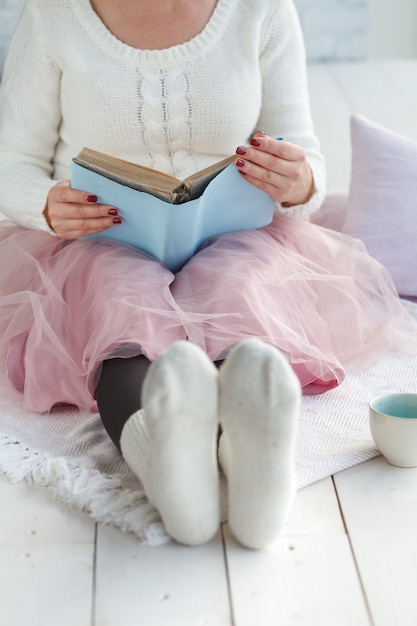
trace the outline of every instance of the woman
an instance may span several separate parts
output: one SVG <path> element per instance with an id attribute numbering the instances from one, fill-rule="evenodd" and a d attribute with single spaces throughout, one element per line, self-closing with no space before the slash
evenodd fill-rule
<path id="1" fill-rule="evenodd" d="M 196 4 L 193 0 L 69 0 L 64 4 L 46 0 L 30 0 L 25 6 L 9 52 L 1 92 L 0 147 L 0 208 L 10 220 L 0 227 L 0 327 L 9 380 L 31 411 L 48 412 L 54 404 L 65 402 L 94 409 L 96 399 L 103 424 L 160 513 L 168 532 L 177 540 L 190 545 L 205 542 L 216 532 L 219 522 L 216 437 L 221 424 L 220 459 L 229 481 L 229 523 L 238 540 L 247 547 L 263 548 L 277 537 L 294 495 L 294 442 L 301 387 L 310 394 L 333 388 L 343 380 L 343 363 L 385 345 L 397 345 L 397 331 L 407 319 L 387 274 L 358 243 L 310 224 L 307 218 L 320 204 L 325 192 L 325 168 L 310 118 L 302 38 L 293 0 L 205 0 Z M 213 238 L 175 275 L 143 253 L 101 241 L 85 241 L 80 238 L 116 226 L 123 220 L 123 207 L 99 204 L 94 190 L 74 191 L 69 182 L 69 163 L 84 145 L 182 177 L 236 151 L 235 165 L 247 183 L 264 189 L 277 203 L 273 223 L 259 230 L 232 233 Z"/>

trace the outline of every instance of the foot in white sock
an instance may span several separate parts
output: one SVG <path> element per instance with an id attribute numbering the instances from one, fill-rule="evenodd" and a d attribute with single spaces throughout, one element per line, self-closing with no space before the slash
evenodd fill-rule
<path id="1" fill-rule="evenodd" d="M 158 510 L 168 534 L 178 541 L 188 545 L 197 545 L 209 541 L 218 530 L 220 520 L 218 471 L 216 458 L 218 391 L 218 375 L 215 367 L 204 352 L 195 345 L 185 341 L 175 343 L 152 364 L 145 379 L 142 396 L 143 410 L 136 413 L 129 419 L 123 430 L 121 444 L 123 456 L 142 482 L 148 498 Z"/>
<path id="2" fill-rule="evenodd" d="M 220 461 L 228 481 L 228 518 L 230 527 L 238 541 L 246 547 L 257 549 L 265 548 L 276 540 L 287 517 L 296 492 L 295 477 L 295 441 L 301 394 L 300 383 L 284 356 L 279 350 L 253 337 L 242 342 L 233 349 L 220 369 L 219 378 L 219 418 L 223 432 L 220 442 Z"/>

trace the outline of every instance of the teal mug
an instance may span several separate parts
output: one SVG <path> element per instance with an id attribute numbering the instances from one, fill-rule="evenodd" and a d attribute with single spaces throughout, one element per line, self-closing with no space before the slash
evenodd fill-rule
<path id="1" fill-rule="evenodd" d="M 369 405 L 370 430 L 376 446 L 390 464 L 400 467 L 417 467 L 417 393 L 394 393 L 374 398 Z"/>

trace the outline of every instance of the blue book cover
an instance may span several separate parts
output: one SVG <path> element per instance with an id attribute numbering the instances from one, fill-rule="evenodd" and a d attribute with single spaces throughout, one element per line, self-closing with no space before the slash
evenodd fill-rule
<path id="1" fill-rule="evenodd" d="M 199 197 L 179 204 L 174 204 L 148 193 L 120 183 L 77 163 L 74 158 L 71 165 L 71 184 L 73 188 L 85 191 L 96 195 L 99 202 L 117 207 L 123 223 L 89 237 L 108 239 L 125 245 L 132 246 L 157 259 L 173 272 L 178 271 L 208 238 L 227 232 L 259 228 L 271 222 L 273 216 L 275 203 L 266 193 L 256 188 L 241 177 L 233 164 L 227 166 L 210 181 Z"/>

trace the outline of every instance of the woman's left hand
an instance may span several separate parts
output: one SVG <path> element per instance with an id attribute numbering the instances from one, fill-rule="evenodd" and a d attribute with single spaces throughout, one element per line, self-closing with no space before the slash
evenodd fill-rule
<path id="1" fill-rule="evenodd" d="M 236 151 L 238 157 L 234 164 L 248 182 L 265 191 L 272 198 L 278 201 L 285 207 L 303 204 L 308 201 L 314 192 L 314 183 L 312 173 L 304 151 L 300 146 L 281 140 L 273 139 L 258 131 L 251 140 L 249 146 L 239 146 Z"/>

